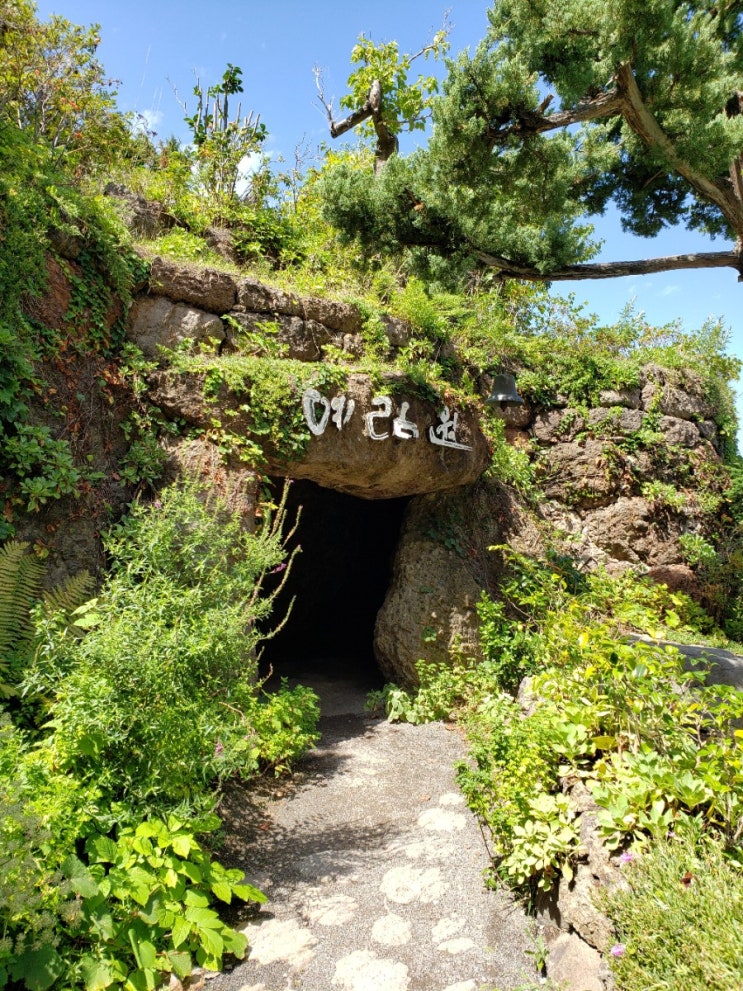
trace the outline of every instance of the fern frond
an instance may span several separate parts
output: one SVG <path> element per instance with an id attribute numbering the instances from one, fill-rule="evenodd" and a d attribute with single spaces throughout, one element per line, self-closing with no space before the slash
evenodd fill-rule
<path id="1" fill-rule="evenodd" d="M 28 639 L 34 634 L 29 613 L 32 603 L 41 596 L 41 584 L 44 573 L 44 566 L 38 559 L 28 552 L 29 546 L 28 542 L 12 540 L 6 542 L 0 549 L 0 655 L 7 653 L 12 646 Z"/>
<path id="2" fill-rule="evenodd" d="M 52 589 L 43 593 L 43 603 L 44 611 L 49 615 L 58 611 L 70 612 L 77 608 L 89 599 L 94 589 L 94 580 L 88 571 L 83 570 L 67 578 Z"/>

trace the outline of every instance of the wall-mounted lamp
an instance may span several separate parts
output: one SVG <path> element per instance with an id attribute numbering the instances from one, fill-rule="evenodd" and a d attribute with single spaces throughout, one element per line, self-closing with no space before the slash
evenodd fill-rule
<path id="1" fill-rule="evenodd" d="M 491 394 L 485 401 L 486 404 L 494 405 L 499 404 L 501 409 L 504 410 L 509 407 L 523 405 L 524 401 L 518 393 L 514 376 L 509 373 L 500 373 L 494 376 Z"/>

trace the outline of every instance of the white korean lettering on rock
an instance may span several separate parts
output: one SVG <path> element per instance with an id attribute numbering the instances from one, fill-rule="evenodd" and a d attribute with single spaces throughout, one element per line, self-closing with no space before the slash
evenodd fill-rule
<path id="1" fill-rule="evenodd" d="M 370 439 L 378 441 L 389 438 L 389 432 L 379 433 L 377 432 L 374 421 L 378 419 L 385 419 L 390 417 L 392 410 L 392 406 L 391 399 L 386 396 L 377 396 L 372 399 L 371 406 L 377 409 L 365 415 L 366 434 Z"/>
<path id="2" fill-rule="evenodd" d="M 419 430 L 416 424 L 412 421 L 407 419 L 407 416 L 410 405 L 408 402 L 402 402 L 399 415 L 393 421 L 393 435 L 402 439 L 417 439 L 419 436 Z"/>
<path id="3" fill-rule="evenodd" d="M 323 396 L 315 388 L 308 388 L 304 393 L 302 403 L 305 419 L 310 430 L 316 436 L 322 435 L 327 425 L 330 415 L 331 405 L 328 399 Z M 323 411 L 319 419 L 317 416 L 317 405 L 322 407 Z"/>
<path id="4" fill-rule="evenodd" d="M 319 436 L 323 434 L 329 422 L 333 423 L 339 431 L 347 425 L 356 408 L 355 400 L 344 395 L 336 396 L 330 400 L 314 388 L 307 388 L 303 395 L 302 402 L 305 419 L 312 434 Z M 468 451 L 472 450 L 471 446 L 457 440 L 458 414 L 445 407 L 438 414 L 438 423 L 428 428 L 428 440 L 436 446 Z M 389 420 L 393 413 L 393 405 L 390 396 L 376 396 L 370 401 L 371 410 L 364 415 L 364 434 L 373 441 L 387 440 L 391 436 L 387 423 L 384 430 L 376 422 Z M 399 413 L 392 420 L 392 436 L 404 440 L 419 439 L 420 429 L 414 420 L 408 418 L 411 403 L 404 401 L 400 403 Z"/>
<path id="5" fill-rule="evenodd" d="M 352 399 L 348 399 L 344 396 L 335 396 L 330 403 L 331 409 L 334 411 L 331 419 L 339 431 L 348 423 L 355 409 L 355 401 Z"/>
<path id="6" fill-rule="evenodd" d="M 462 450 L 473 450 L 470 446 L 458 442 L 456 438 L 456 433 L 458 421 L 458 413 L 456 412 L 452 415 L 448 406 L 438 413 L 439 422 L 438 425 L 429 427 L 429 440 L 436 445 Z"/>

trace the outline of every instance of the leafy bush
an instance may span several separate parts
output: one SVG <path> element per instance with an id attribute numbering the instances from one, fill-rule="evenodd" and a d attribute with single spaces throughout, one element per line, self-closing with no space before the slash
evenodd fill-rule
<path id="1" fill-rule="evenodd" d="M 205 506 L 193 488 L 170 487 L 152 505 L 133 505 L 130 516 L 113 530 L 106 543 L 112 559 L 112 573 L 88 615 L 89 632 L 83 637 L 69 637 L 68 627 L 53 617 L 41 621 L 43 644 L 25 681 L 24 692 L 51 700 L 51 746 L 60 764 L 84 780 L 95 780 L 116 799 L 139 810 L 202 801 L 213 783 L 237 773 L 250 777 L 264 758 L 278 764 L 312 743 L 314 703 L 307 694 L 293 696 L 288 691 L 262 702 L 257 687 L 256 649 L 260 638 L 257 623 L 269 614 L 273 598 L 259 595 L 262 576 L 283 562 L 282 512 L 256 536 L 242 531 L 240 521 L 217 504 Z M 273 738 L 271 719 L 285 720 L 293 731 Z"/>
<path id="2" fill-rule="evenodd" d="M 472 659 L 458 655 L 449 663 L 430 663 L 420 659 L 416 665 L 418 685 L 414 691 L 408 691 L 393 684 L 387 684 L 381 690 L 370 692 L 367 699 L 367 708 L 373 711 L 383 708 L 389 720 L 419 724 L 431 721 L 453 719 L 468 697 L 479 687 L 491 684 L 494 676 L 493 668 L 485 664 L 479 664 Z"/>
<path id="3" fill-rule="evenodd" d="M 57 161 L 62 162 L 72 171 L 92 170 L 116 159 L 131 143 L 132 139 L 124 117 L 115 108 L 115 93 L 102 65 L 95 55 L 100 40 L 95 26 L 85 28 L 74 25 L 57 14 L 41 22 L 36 17 L 36 4 L 27 0 L 12 0 L 4 4 L 3 43 L 0 53 L 0 123 L 15 125 L 46 146 Z"/>
<path id="4" fill-rule="evenodd" d="M 236 897 L 262 901 L 264 896 L 242 881 L 242 872 L 224 870 L 201 846 L 197 837 L 218 827 L 219 820 L 207 812 L 214 803 L 214 786 L 235 773 L 247 777 L 268 765 L 280 770 L 316 741 L 317 699 L 309 689 L 288 689 L 263 697 L 256 676 L 257 623 L 269 614 L 274 597 L 261 594 L 262 575 L 283 565 L 283 502 L 257 535 L 243 531 L 239 519 L 216 500 L 205 505 L 193 486 L 167 488 L 152 505 L 137 504 L 107 538 L 113 568 L 98 598 L 70 611 L 58 595 L 32 612 L 36 630 L 32 662 L 19 689 L 33 734 L 21 732 L 5 718 L 0 732 L 0 988 L 12 981 L 33 991 L 81 986 L 139 991 L 156 987 L 169 973 L 184 978 L 196 964 L 217 969 L 226 951 L 241 957 L 247 941 L 223 923 L 211 903 Z M 28 614 L 27 596 L 15 609 Z"/>
<path id="5" fill-rule="evenodd" d="M 157 253 L 189 261 L 213 265 L 220 267 L 224 266 L 224 259 L 211 249 L 205 240 L 196 234 L 177 227 L 172 230 L 155 238 L 151 244 L 152 250 Z"/>
<path id="6" fill-rule="evenodd" d="M 215 900 L 229 903 L 234 898 L 262 902 L 266 896 L 243 880 L 242 870 L 227 870 L 202 848 L 193 830 L 172 815 L 165 821 L 153 819 L 119 830 L 115 839 L 87 829 L 87 841 L 79 843 L 79 856 L 41 823 L 42 813 L 33 811 L 31 796 L 23 791 L 4 804 L 0 824 L 0 861 L 2 865 L 0 916 L 4 937 L 0 944 L 0 988 L 11 980 L 33 991 L 64 987 L 109 988 L 136 991 L 153 988 L 171 973 L 183 979 L 198 965 L 219 970 L 225 952 L 243 957 L 248 940 L 224 923 L 212 906 Z M 218 827 L 219 819 L 213 816 L 200 819 L 197 832 L 204 834 Z"/>
<path id="7" fill-rule="evenodd" d="M 725 686 L 704 687 L 704 671 L 685 671 L 682 657 L 674 648 L 643 642 L 628 642 L 621 634 L 627 627 L 662 631 L 709 620 L 688 598 L 625 574 L 615 579 L 603 573 L 581 575 L 570 560 L 555 555 L 542 562 L 502 549 L 511 565 L 502 587 L 506 602 L 494 602 L 484 594 L 479 605 L 483 662 L 465 661 L 454 655 L 451 666 L 420 664 L 421 688 L 413 694 L 388 685 L 382 695 L 390 717 L 415 722 L 438 718 L 460 718 L 470 738 L 470 759 L 459 767 L 459 780 L 470 805 L 491 832 L 496 874 L 521 889 L 549 888 L 561 874 L 569 879 L 581 851 L 569 789 L 578 779 L 585 783 L 599 806 L 598 820 L 605 844 L 613 850 L 633 843 L 638 847 L 695 817 L 735 855 L 736 838 L 743 830 L 743 731 L 734 728 L 743 716 L 743 698 Z M 526 674 L 518 703 L 503 689 L 514 691 Z"/>
<path id="8" fill-rule="evenodd" d="M 703 673 L 685 671 L 678 651 L 640 642 L 632 644 L 618 642 L 605 625 L 580 626 L 571 617 L 551 624 L 545 634 L 544 650 L 552 665 L 531 679 L 526 713 L 493 685 L 490 692 L 472 701 L 466 718 L 475 766 L 462 765 L 459 779 L 471 805 L 492 831 L 498 874 L 519 886 L 530 880 L 548 888 L 560 871 L 569 875 L 569 857 L 579 854 L 577 836 L 570 832 L 570 806 L 551 807 L 564 782 L 583 780 L 600 807 L 598 817 L 605 844 L 614 849 L 664 834 L 674 824 L 696 816 L 731 845 L 743 829 L 743 781 L 740 731 L 732 728 L 743 715 L 743 700 L 734 689 L 702 687 Z"/>
<path id="9" fill-rule="evenodd" d="M 48 944 L 36 949 L 30 947 L 12 961 L 8 968 L 13 979 L 24 979 L 29 987 L 48 988 L 59 978 L 83 983 L 86 988 L 154 989 L 169 973 L 185 979 L 197 965 L 218 971 L 226 951 L 241 959 L 247 947 L 247 938 L 224 923 L 211 905 L 216 898 L 228 904 L 234 898 L 264 903 L 265 895 L 244 881 L 240 869 L 228 870 L 205 853 L 193 834 L 173 815 L 166 822 L 154 819 L 120 831 L 116 840 L 100 835 L 89 836 L 85 848 L 85 863 L 72 853 L 61 864 L 61 873 L 76 898 L 64 914 L 64 943 L 58 948 Z M 200 823 L 200 833 L 216 827 L 220 821 L 216 818 Z"/>

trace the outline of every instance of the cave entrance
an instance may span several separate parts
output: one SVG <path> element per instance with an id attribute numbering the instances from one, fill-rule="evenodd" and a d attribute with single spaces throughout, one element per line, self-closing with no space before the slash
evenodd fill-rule
<path id="1" fill-rule="evenodd" d="M 283 629 L 264 645 L 261 664 L 265 674 L 271 669 L 275 677 L 298 677 L 308 672 L 351 680 L 370 688 L 381 687 L 382 679 L 374 658 L 373 639 L 376 616 L 383 603 L 391 578 L 392 564 L 408 499 L 364 500 L 302 480 L 291 483 L 287 500 L 287 527 L 291 526 L 301 506 L 300 520 L 288 548 L 300 546 L 285 586 L 275 602 L 272 620 L 274 625 L 284 616 L 293 597 L 294 607 Z M 278 500 L 282 491 L 283 479 L 272 484 Z"/>

